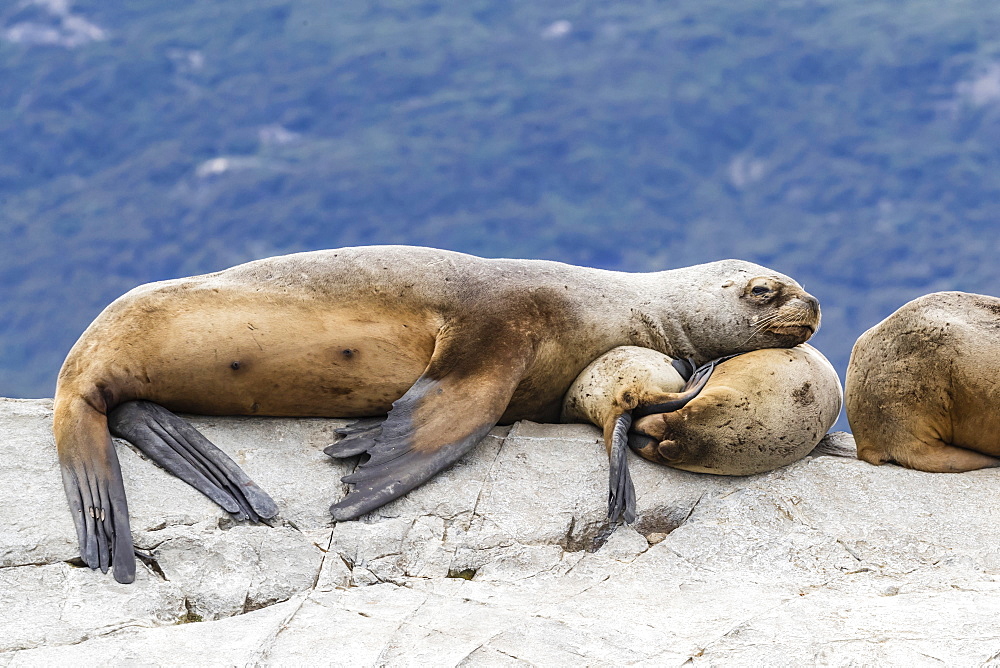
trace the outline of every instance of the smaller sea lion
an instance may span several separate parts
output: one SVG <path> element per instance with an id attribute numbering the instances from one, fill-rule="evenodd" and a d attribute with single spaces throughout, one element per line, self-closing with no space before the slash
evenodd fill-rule
<path id="1" fill-rule="evenodd" d="M 633 346 L 620 346 L 603 355 L 586 367 L 575 380 L 564 398 L 561 422 L 590 422 L 602 428 L 610 465 L 609 478 L 608 519 L 612 526 L 624 521 L 631 524 L 635 518 L 635 493 L 625 457 L 627 434 L 632 422 L 633 413 L 644 415 L 659 411 L 667 412 L 679 409 L 699 393 L 718 361 L 713 361 L 698 369 L 690 359 L 675 359 L 651 349 Z"/>
<path id="2" fill-rule="evenodd" d="M 596 361 L 577 378 L 564 400 L 564 421 L 590 421 L 602 427 L 612 463 L 609 500 L 609 521 L 634 520 L 634 494 L 625 464 L 623 441 L 645 459 L 679 469 L 723 475 L 749 475 L 772 470 L 800 459 L 813 449 L 836 421 L 842 406 L 842 389 L 836 372 L 823 355 L 807 344 L 788 349 L 764 349 L 723 358 L 698 369 L 681 385 L 682 375 L 675 372 L 686 365 L 657 352 L 628 347 L 617 348 Z"/>
<path id="3" fill-rule="evenodd" d="M 1000 298 L 960 292 L 938 292 L 912 300 L 863 334 L 855 343 L 847 370 L 845 393 L 847 415 L 857 446 L 858 457 L 877 466 L 888 462 L 927 472 L 961 472 L 1000 465 Z"/>

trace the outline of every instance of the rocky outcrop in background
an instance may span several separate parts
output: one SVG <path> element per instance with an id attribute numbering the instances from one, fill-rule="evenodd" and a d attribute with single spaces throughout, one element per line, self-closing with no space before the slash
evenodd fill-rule
<path id="1" fill-rule="evenodd" d="M 877 468 L 849 457 L 816 455 L 772 473 L 743 478 L 723 478 L 671 470 L 630 457 L 640 516 L 634 527 L 621 527 L 599 551 L 588 551 L 605 523 L 607 463 L 599 433 L 592 426 L 522 423 L 494 430 L 473 454 L 426 485 L 363 520 L 333 525 L 326 508 L 344 493 L 339 480 L 355 463 L 330 461 L 322 452 L 344 420 L 201 418 L 191 420 L 273 495 L 283 512 L 270 526 L 237 524 L 208 500 L 123 445 L 119 446 L 137 549 L 145 553 L 133 586 L 81 566 L 51 437 L 51 401 L 0 399 L 0 494 L 5 513 L 0 535 L 0 668 L 31 665 L 258 665 L 263 664 L 432 665 L 788 665 L 976 665 L 1000 661 L 1000 554 L 996 484 L 1000 472 L 987 470 L 957 475 L 925 474 L 890 466 Z M 837 434 L 820 445 L 828 451 L 852 449 L 850 435 Z"/>

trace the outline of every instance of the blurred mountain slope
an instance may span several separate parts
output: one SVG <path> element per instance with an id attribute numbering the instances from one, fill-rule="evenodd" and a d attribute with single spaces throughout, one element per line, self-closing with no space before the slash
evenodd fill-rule
<path id="1" fill-rule="evenodd" d="M 0 396 L 52 396 L 57 368 L 72 342 L 106 303 L 140 282 L 209 271 L 274 253 L 357 244 L 410 242 L 493 256 L 539 257 L 630 271 L 657 270 L 732 256 L 757 261 L 799 278 L 824 304 L 824 326 L 815 341 L 842 372 L 857 335 L 909 299 L 932 290 L 955 289 L 1000 294 L 996 260 L 1000 243 L 994 210 L 1000 190 L 1000 9 L 988 1 L 795 0 L 502 3 L 482 2 L 132 2 L 37 0 L 0 8 L 0 283 L 5 297 L 0 315 Z"/>

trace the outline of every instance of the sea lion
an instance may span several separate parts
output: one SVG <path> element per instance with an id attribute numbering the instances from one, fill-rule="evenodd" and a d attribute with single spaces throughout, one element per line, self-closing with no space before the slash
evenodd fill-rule
<path id="1" fill-rule="evenodd" d="M 811 452 L 835 422 L 841 411 L 843 394 L 839 378 L 830 362 L 817 350 L 807 343 L 788 349 L 769 348 L 748 352 L 720 362 L 697 397 L 678 410 L 646 415 L 634 421 L 629 444 L 638 454 L 651 461 L 688 471 L 740 476 L 761 473 L 792 463 Z"/>
<path id="2" fill-rule="evenodd" d="M 712 368 L 695 375 L 694 364 L 688 360 L 676 360 L 655 350 L 633 346 L 620 346 L 609 351 L 587 366 L 574 381 L 564 398 L 561 416 L 561 422 L 590 422 L 602 428 L 610 465 L 609 476 L 608 523 L 615 526 L 622 521 L 632 523 L 635 518 L 635 493 L 625 458 L 628 431 L 632 421 L 632 411 L 639 406 L 658 406 L 663 412 L 680 408 L 701 390 Z"/>
<path id="3" fill-rule="evenodd" d="M 658 352 L 628 347 L 615 348 L 586 368 L 565 396 L 563 418 L 567 421 L 589 421 L 602 427 L 611 460 L 609 519 L 612 524 L 621 519 L 634 521 L 634 492 L 624 457 L 625 444 L 650 461 L 680 469 L 722 475 L 748 475 L 769 471 L 796 461 L 813 450 L 838 417 L 843 402 L 840 381 L 830 362 L 812 346 L 804 344 L 788 349 L 762 349 L 716 360 L 691 373 L 682 363 Z"/>
<path id="4" fill-rule="evenodd" d="M 938 292 L 914 299 L 860 336 L 853 348 L 847 371 L 845 393 L 848 420 L 855 439 L 858 458 L 877 465 L 892 463 L 927 472 L 961 472 L 1000 465 L 1000 326 L 1000 298 L 960 292 Z"/>
<path id="5" fill-rule="evenodd" d="M 749 262 L 730 260 L 647 274 L 630 274 L 535 260 L 487 259 L 436 249 L 390 246 L 317 251 L 263 259 L 211 274 L 142 285 L 110 304 L 85 331 L 69 353 L 56 384 L 54 428 L 63 476 L 85 563 L 106 571 L 110 564 L 119 583 L 133 580 L 135 568 L 123 484 L 109 429 L 241 518 L 268 518 L 278 511 L 272 500 L 205 439 L 171 411 L 221 415 L 315 416 L 389 416 L 382 424 L 364 423 L 326 451 L 334 457 L 365 452 L 370 458 L 342 480 L 355 487 L 331 508 L 335 520 L 353 519 L 404 494 L 460 458 L 498 422 L 557 420 L 565 391 L 587 363 L 618 345 L 637 345 L 702 362 L 725 354 L 765 347 L 797 345 L 810 337 L 821 321 L 818 302 L 790 278 Z"/>

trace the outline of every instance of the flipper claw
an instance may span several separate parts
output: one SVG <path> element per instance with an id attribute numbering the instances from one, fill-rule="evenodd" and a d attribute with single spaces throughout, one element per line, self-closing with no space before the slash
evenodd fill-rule
<path id="1" fill-rule="evenodd" d="M 110 438 L 93 451 L 94 461 L 85 461 L 78 457 L 62 461 L 61 471 L 81 551 L 81 558 L 88 567 L 107 573 L 110 568 L 116 581 L 125 584 L 133 582 L 135 578 L 134 550 L 129 526 L 128 511 L 119 463 Z"/>

